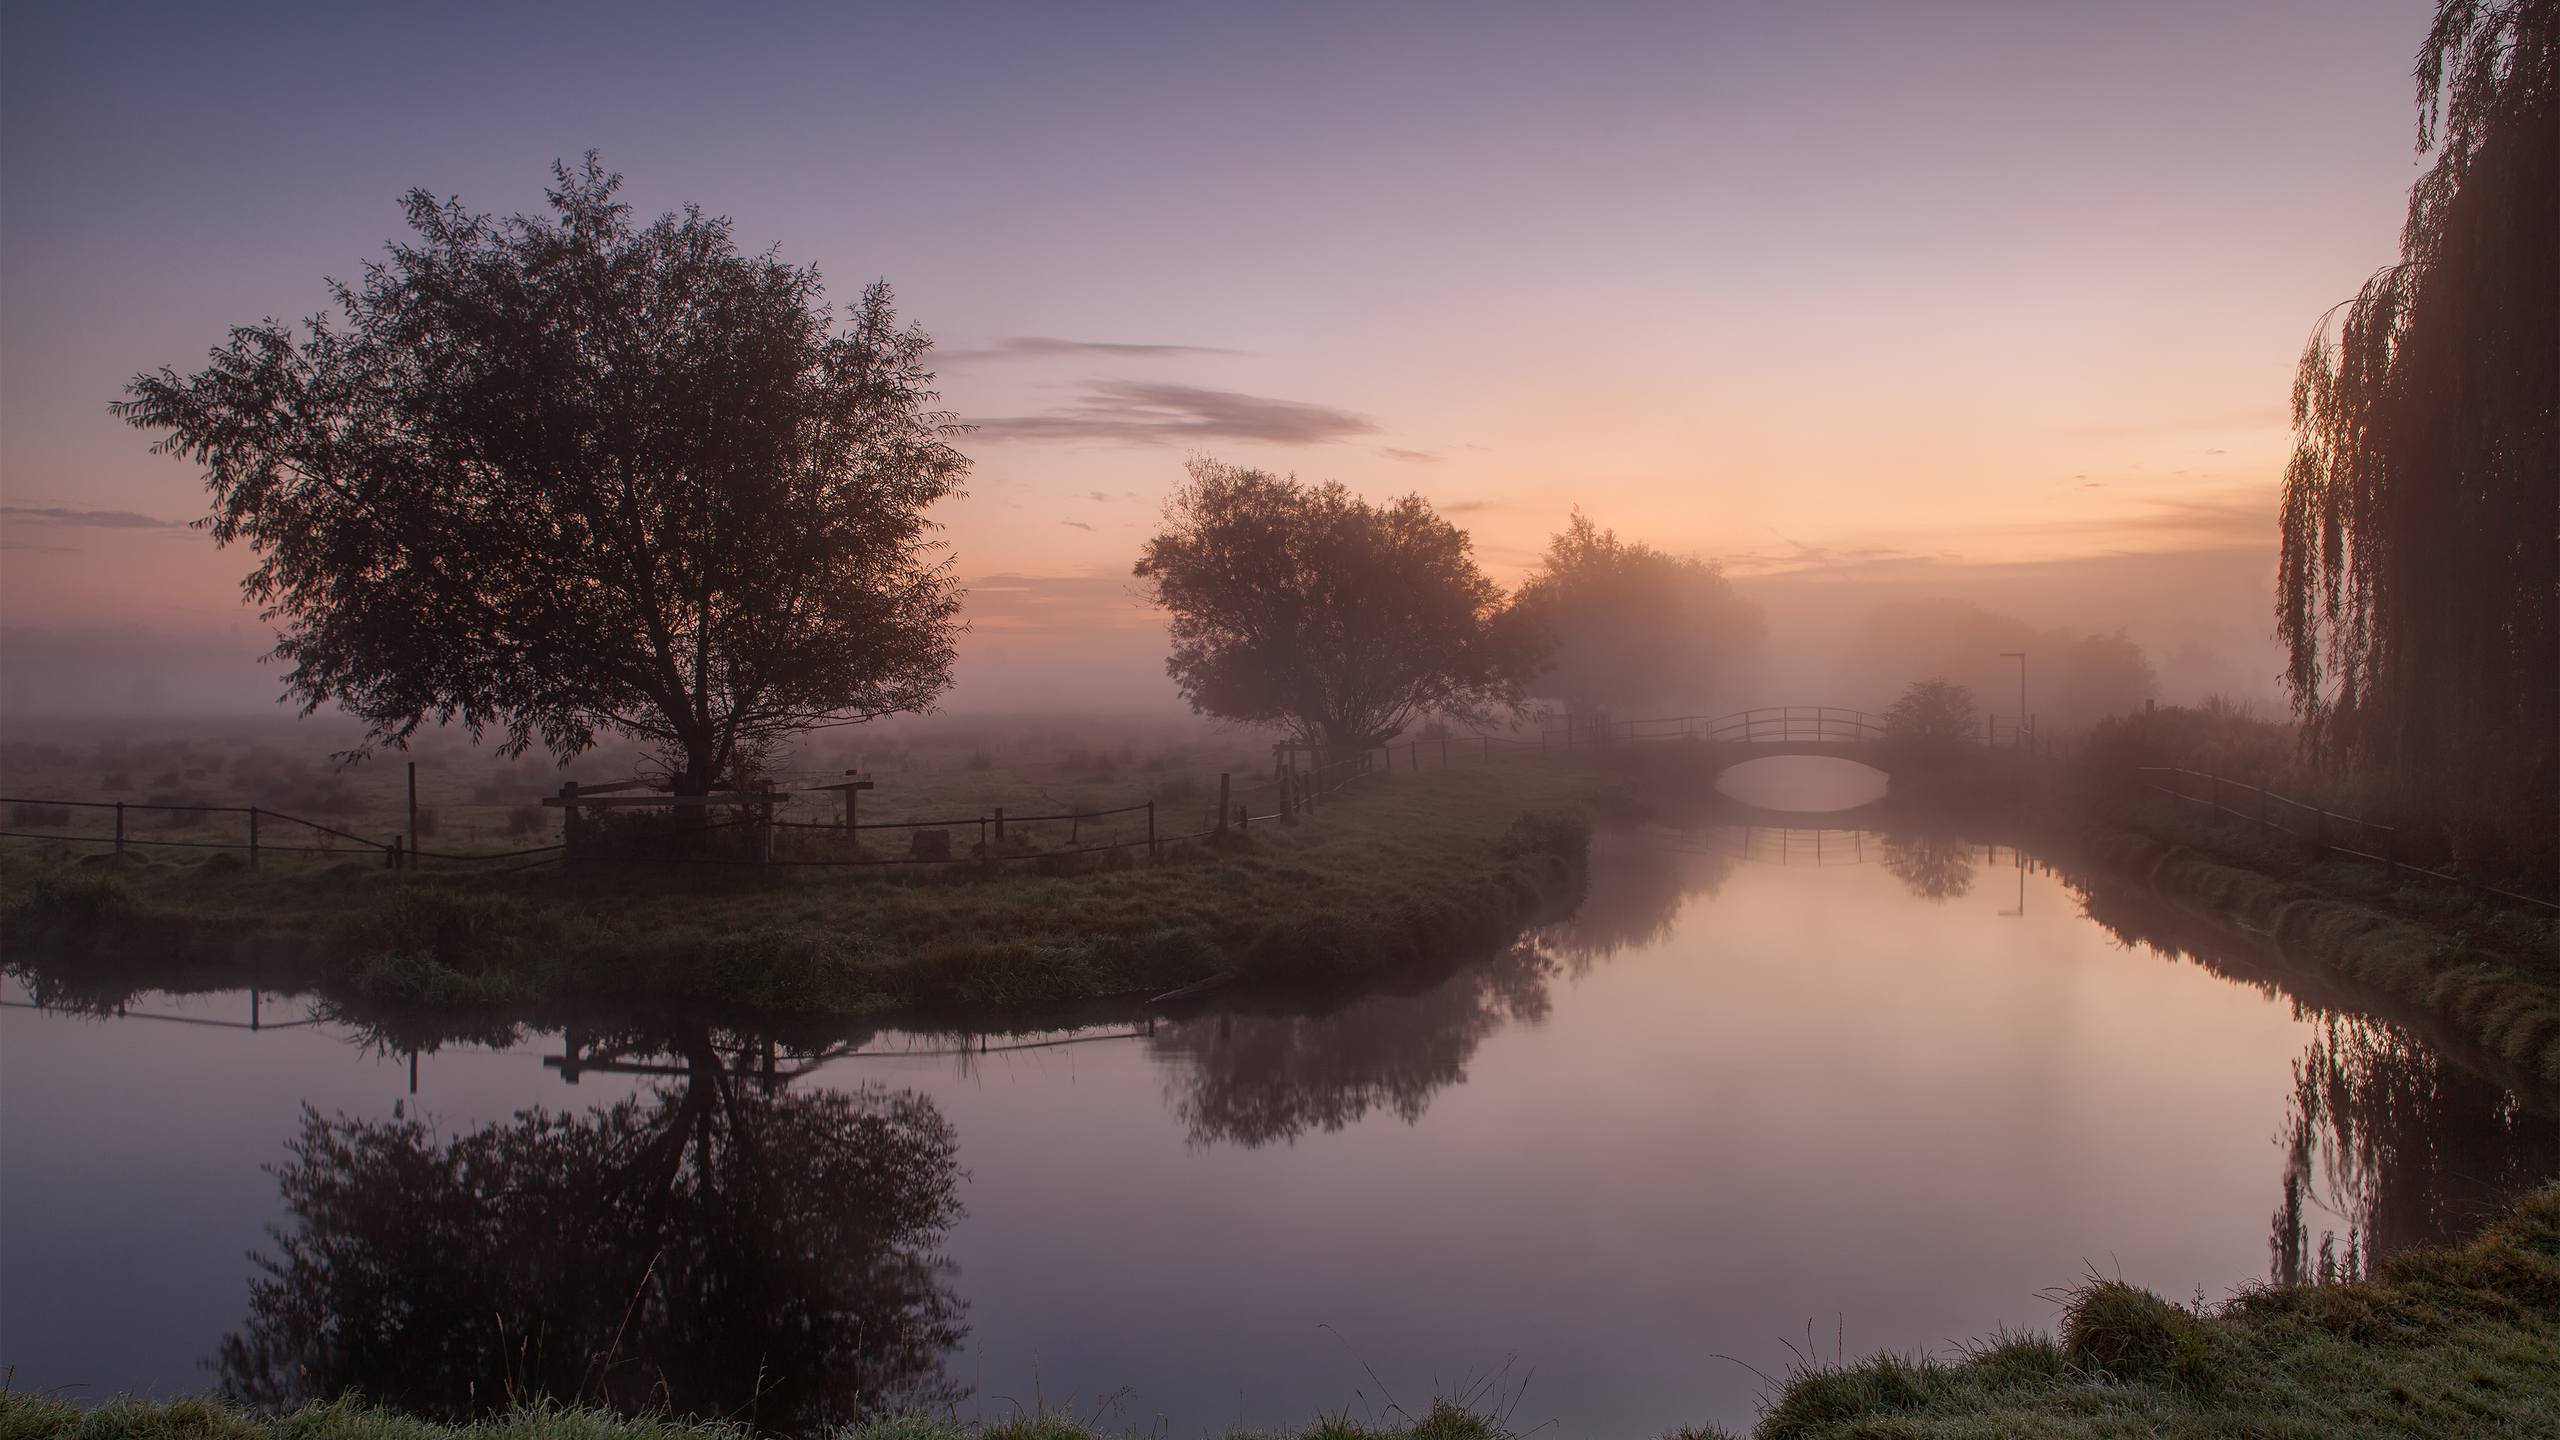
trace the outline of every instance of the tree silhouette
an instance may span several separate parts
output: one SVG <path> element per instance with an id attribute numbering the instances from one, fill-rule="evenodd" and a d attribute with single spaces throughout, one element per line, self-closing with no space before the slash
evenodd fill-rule
<path id="1" fill-rule="evenodd" d="M 1938 678 L 1913 682 L 1885 713 L 1885 730 L 1889 740 L 1900 745 L 1939 748 L 1952 746 L 1974 735 L 1977 714 L 1973 695 L 1966 687 Z"/>
<path id="2" fill-rule="evenodd" d="M 2287 684 L 2318 755 L 2368 769 L 2418 803 L 2439 795 L 2472 838 L 2527 849 L 2515 868 L 2548 879 L 2560 840 L 2560 614 L 2560 535 L 2560 240 L 2560 2 L 2442 0 L 2418 57 L 2419 148 L 2435 158 L 2411 192 L 2398 263 L 2375 274 L 2342 310 L 2334 339 L 2325 323 L 2303 354 L 2292 402 L 2297 443 L 2284 480 L 2277 620 L 2289 653 Z"/>
<path id="3" fill-rule="evenodd" d="M 247 543 L 258 560 L 242 587 L 278 624 L 289 693 L 309 711 L 331 702 L 366 721 L 371 742 L 398 744 L 430 721 L 501 730 L 511 755 L 539 744 L 564 760 L 616 732 L 652 745 L 685 789 L 699 791 L 798 730 L 925 708 L 948 685 L 959 598 L 924 513 L 966 474 L 951 417 L 935 410 L 924 332 L 898 326 L 886 286 L 873 285 L 835 326 L 816 270 L 736 252 L 729 223 L 689 208 L 639 228 L 593 154 L 578 169 L 556 165 L 548 217 L 492 218 L 413 190 L 404 203 L 415 238 L 330 292 L 340 320 L 314 315 L 301 337 L 274 322 L 236 329 L 201 373 L 137 375 L 115 413 L 204 468 L 217 543 Z"/>
<path id="4" fill-rule="evenodd" d="M 1676 556 L 1639 542 L 1624 541 L 1577 511 L 1552 541 L 1540 568 L 1523 584 L 1514 602 L 1521 619 L 1552 644 L 1547 665 L 1528 686 L 1532 694 L 1555 697 L 1573 714 L 1694 705 L 1736 685 L 1757 660 L 1765 626 L 1758 607 L 1738 594 L 1715 565 L 1700 558 Z"/>
<path id="5" fill-rule="evenodd" d="M 1166 529 L 1149 541 L 1133 570 L 1172 617 L 1169 671 L 1195 710 L 1227 718 L 1287 726 L 1301 741 L 1341 753 L 1381 744 L 1428 714 L 1473 717 L 1519 703 L 1522 683 L 1537 664 L 1536 646 L 1506 617 L 1501 592 L 1475 565 L 1467 536 L 1414 494 L 1379 506 L 1353 496 L 1339 483 L 1317 485 L 1197 458 L 1168 507 Z"/>
<path id="6" fill-rule="evenodd" d="M 883 1408 L 956 1399 L 941 1360 L 965 1333 L 938 1242 L 959 1213 L 953 1131 L 925 1096 L 884 1090 L 783 1092 L 733 1071 L 704 1029 L 662 1043 L 680 1058 L 683 1077 L 648 1094 L 579 1115 L 530 1110 L 447 1141 L 416 1119 L 379 1122 L 307 1113 L 278 1179 L 290 1218 L 253 1284 L 248 1325 L 224 1341 L 215 1364 L 227 1393 L 276 1408 L 351 1391 L 406 1411 L 454 1419 L 536 1398 L 739 1418 L 782 1430 L 815 1429 Z"/>

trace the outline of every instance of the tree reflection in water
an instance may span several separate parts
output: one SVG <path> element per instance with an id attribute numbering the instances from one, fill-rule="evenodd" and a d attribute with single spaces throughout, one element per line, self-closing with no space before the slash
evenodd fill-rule
<path id="1" fill-rule="evenodd" d="M 1934 904 L 1961 897 L 1970 892 L 1976 874 L 1972 847 L 1958 836 L 1903 833 L 1885 835 L 1883 865 L 1914 895 Z"/>
<path id="2" fill-rule="evenodd" d="M 1709 848 L 1696 836 L 1651 836 L 1631 844 L 1595 841 L 1584 894 L 1571 916 L 1546 928 L 1542 939 L 1575 978 L 1587 973 L 1596 962 L 1627 948 L 1656 944 L 1669 936 L 1683 908 L 1692 899 L 1713 895 L 1733 875 L 1737 858 Z"/>
<path id="3" fill-rule="evenodd" d="M 1296 1138 L 1312 1130 L 1338 1131 L 1381 1108 L 1410 1123 L 1419 1119 L 1436 1091 L 1463 1080 L 1467 1063 L 1482 1040 L 1508 1022 L 1541 1020 L 1547 1013 L 1555 961 L 1534 942 L 1523 942 L 1417 993 L 1368 996 L 1323 1014 L 1232 1014 L 1160 1025 L 1148 1042 L 1151 1054 L 1169 1066 L 1168 1096 L 1194 1143 L 1233 1143 L 1253 1147 Z"/>
<path id="4" fill-rule="evenodd" d="M 2451 1065 L 2396 1025 L 2332 1014 L 2294 1068 L 2295 1089 L 2289 1105 L 2283 1195 L 2271 1227 L 2271 1275 L 2278 1282 L 2362 1276 L 2382 1257 L 2405 1248 L 2466 1239 L 2516 1194 L 2560 1174 L 2560 1122 L 2528 1110 L 2505 1088 Z"/>
<path id="5" fill-rule="evenodd" d="M 401 1409 L 449 1419 L 536 1398 L 724 1416 L 781 1429 L 808 1430 L 884 1408 L 957 1399 L 942 1362 L 966 1331 L 939 1242 L 959 1214 L 955 1134 L 929 1098 L 908 1090 L 788 1091 L 729 1062 L 707 1028 L 672 1038 L 628 1039 L 609 1053 L 674 1057 L 673 1077 L 640 1096 L 578 1115 L 533 1109 L 448 1140 L 414 1118 L 376 1122 L 309 1112 L 278 1177 L 289 1217 L 253 1284 L 247 1326 L 224 1341 L 215 1363 L 226 1392 L 274 1408 L 351 1391 Z"/>

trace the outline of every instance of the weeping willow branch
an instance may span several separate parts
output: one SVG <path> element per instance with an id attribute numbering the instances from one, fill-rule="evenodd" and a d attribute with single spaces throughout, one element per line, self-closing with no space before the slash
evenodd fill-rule
<path id="1" fill-rule="evenodd" d="M 2443 0 L 2418 57 L 2419 148 L 2434 158 L 2411 192 L 2399 263 L 2380 271 L 2324 322 L 2303 353 L 2292 398 L 2296 444 L 2283 485 L 2277 621 L 2288 656 L 2287 684 L 2315 754 L 2334 768 L 2371 775 L 2398 792 L 2405 807 L 2544 862 L 2554 854 L 2560 775 L 2560 506 L 2560 246 L 2560 0 Z"/>

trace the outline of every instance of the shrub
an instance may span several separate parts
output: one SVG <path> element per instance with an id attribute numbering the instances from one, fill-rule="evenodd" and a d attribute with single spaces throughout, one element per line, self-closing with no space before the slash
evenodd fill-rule
<path id="1" fill-rule="evenodd" d="M 2148 1292 L 2122 1282 L 2094 1280 L 2074 1292 L 2062 1321 L 2062 1353 L 2070 1363 L 2125 1381 L 2191 1383 L 2203 1377 L 2208 1367 L 2206 1332 L 2199 1316 Z"/>

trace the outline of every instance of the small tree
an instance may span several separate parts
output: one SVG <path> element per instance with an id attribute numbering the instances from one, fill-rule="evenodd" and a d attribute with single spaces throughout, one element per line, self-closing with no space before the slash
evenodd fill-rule
<path id="1" fill-rule="evenodd" d="M 1601 529 L 1576 509 L 1565 531 L 1553 537 L 1542 566 L 1522 587 L 1514 604 L 1523 622 L 1546 636 L 1553 646 L 1547 666 L 1529 686 L 1533 693 L 1561 700 L 1570 714 L 1698 702 L 1734 682 L 1758 657 L 1764 626 L 1758 607 L 1739 595 L 1712 562 L 1670 554 Z"/>
<path id="2" fill-rule="evenodd" d="M 1169 671 L 1196 710 L 1226 718 L 1283 725 L 1303 741 L 1339 753 L 1379 745 L 1430 713 L 1469 718 L 1520 704 L 1521 683 L 1536 663 L 1536 646 L 1506 617 L 1501 591 L 1476 568 L 1467 536 L 1414 494 L 1379 506 L 1353 496 L 1339 483 L 1315 485 L 1201 458 L 1189 463 L 1190 480 L 1167 505 L 1164 530 L 1148 542 L 1133 571 L 1172 617 Z"/>
<path id="3" fill-rule="evenodd" d="M 1970 689 L 1946 680 L 1933 678 L 1913 682 L 1885 713 L 1886 731 L 1890 739 L 1907 744 L 1934 747 L 1951 746 L 1971 737 L 1976 729 L 1976 704 Z"/>
<path id="4" fill-rule="evenodd" d="M 816 270 L 736 251 L 728 222 L 689 209 L 638 229 L 592 153 L 578 169 L 555 165 L 549 217 L 491 218 L 413 190 L 404 205 L 416 239 L 330 291 L 342 321 L 315 315 L 302 337 L 273 322 L 235 330 L 202 373 L 138 375 L 114 412 L 204 468 L 216 543 L 246 542 L 259 559 L 242 588 L 278 625 L 289 694 L 309 712 L 330 701 L 367 722 L 370 743 L 401 745 L 428 721 L 502 730 L 509 755 L 540 745 L 564 761 L 615 731 L 653 745 L 684 791 L 700 792 L 799 730 L 926 708 L 948 684 L 959 597 L 924 513 L 966 474 L 951 416 L 935 410 L 924 332 L 898 327 L 887 288 L 875 284 L 835 327 Z"/>

